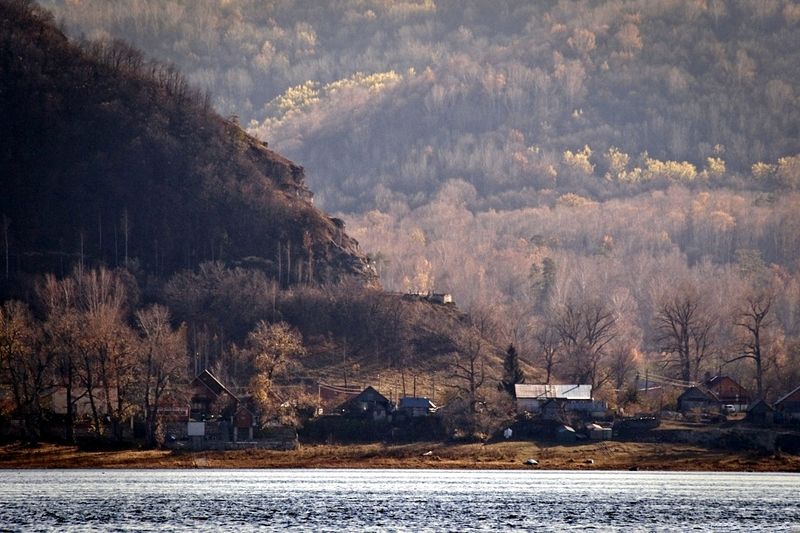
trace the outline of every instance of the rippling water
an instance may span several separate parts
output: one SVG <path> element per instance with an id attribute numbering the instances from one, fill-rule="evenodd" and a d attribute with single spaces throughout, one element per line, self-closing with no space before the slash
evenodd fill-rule
<path id="1" fill-rule="evenodd" d="M 431 531 L 510 530 L 556 531 L 593 529 L 598 530 L 800 531 L 800 474 L 516 471 L 350 470 L 8 470 L 0 472 L 0 529 L 19 531 L 239 531 L 273 529 L 372 531 L 395 530 Z"/>

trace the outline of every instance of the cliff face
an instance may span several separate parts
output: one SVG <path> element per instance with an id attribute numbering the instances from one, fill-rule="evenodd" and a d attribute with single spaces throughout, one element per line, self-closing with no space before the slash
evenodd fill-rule
<path id="1" fill-rule="evenodd" d="M 24 1 L 0 0 L 0 187 L 0 215 L 3 252 L 7 251 L 9 276 L 47 271 L 64 272 L 77 262 L 87 265 L 132 265 L 151 275 L 162 276 L 212 260 L 255 266 L 286 284 L 335 282 L 353 278 L 364 284 L 376 284 L 376 275 L 355 241 L 314 205 L 301 168 L 243 132 L 235 120 L 222 119 L 209 108 L 208 97 L 191 88 L 174 68 L 146 60 L 141 52 L 121 42 L 70 43 L 45 12 Z"/>

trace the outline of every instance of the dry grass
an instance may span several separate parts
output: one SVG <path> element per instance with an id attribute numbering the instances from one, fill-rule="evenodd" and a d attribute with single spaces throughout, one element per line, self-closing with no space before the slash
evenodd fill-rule
<path id="1" fill-rule="evenodd" d="M 8 445 L 0 447 L 0 468 L 390 468 L 513 469 L 532 468 L 523 464 L 529 458 L 537 459 L 540 469 L 582 469 L 615 470 L 636 468 L 642 470 L 723 471 L 800 471 L 800 456 L 757 455 L 741 452 L 731 452 L 679 444 L 626 443 L 611 441 L 572 445 L 543 445 L 522 441 L 487 444 L 460 444 L 422 443 L 391 445 L 380 444 L 336 445 L 304 445 L 293 451 L 285 452 L 257 450 L 215 452 L 125 451 L 93 452 L 81 451 L 74 447 L 45 444 L 36 448 Z"/>

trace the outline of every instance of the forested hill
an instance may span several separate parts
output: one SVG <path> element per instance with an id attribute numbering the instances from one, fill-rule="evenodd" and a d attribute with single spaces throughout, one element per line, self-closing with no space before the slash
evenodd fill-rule
<path id="1" fill-rule="evenodd" d="M 207 96 L 192 88 L 174 68 L 146 59 L 143 53 L 119 41 L 70 42 L 54 24 L 50 14 L 26 1 L 0 1 L 0 216 L 2 223 L 2 278 L 14 278 L 16 274 L 47 271 L 65 274 L 76 264 L 122 266 L 160 277 L 211 260 L 258 267 L 283 283 L 335 281 L 353 276 L 367 283 L 375 277 L 355 241 L 344 234 L 343 224 L 313 207 L 302 169 L 243 132 L 234 119 L 225 119 L 211 111 Z"/>
<path id="2" fill-rule="evenodd" d="M 554 203 L 554 198 L 536 196 L 545 189 L 604 199 L 664 188 L 674 183 L 755 188 L 798 187 L 800 175 L 788 159 L 800 152 L 800 106 L 796 105 L 800 56 L 800 6 L 792 0 L 547 1 L 433 0 L 343 0 L 338 2 L 134 0 L 44 0 L 76 35 L 122 37 L 157 57 L 173 59 L 193 81 L 212 90 L 215 108 L 240 115 L 253 132 L 309 168 L 309 180 L 325 209 L 360 212 L 406 204 L 413 209 L 432 200 L 446 180 L 463 179 L 478 191 L 478 208 L 502 209 Z"/>

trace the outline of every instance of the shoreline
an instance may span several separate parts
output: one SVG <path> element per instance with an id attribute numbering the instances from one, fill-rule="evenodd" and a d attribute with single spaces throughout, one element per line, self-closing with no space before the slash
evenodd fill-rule
<path id="1" fill-rule="evenodd" d="M 0 445 L 0 469 L 52 469 L 87 468 L 110 469 L 126 468 L 143 469 L 174 469 L 207 468 L 238 469 L 246 468 L 281 469 L 303 468 L 316 469 L 374 469 L 585 470 L 608 471 L 632 470 L 651 471 L 800 472 L 800 455 L 768 454 L 705 448 L 697 445 L 608 441 L 571 445 L 544 444 L 527 441 L 506 441 L 486 444 L 460 444 L 438 443 L 322 445 L 303 444 L 291 451 L 248 450 L 218 451 L 125 450 L 121 451 L 83 451 L 74 446 L 43 444 L 33 448 L 15 444 Z M 540 464 L 533 466 L 524 464 L 529 459 L 535 459 Z"/>

